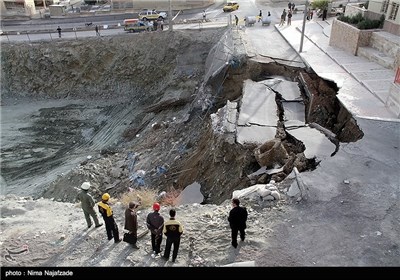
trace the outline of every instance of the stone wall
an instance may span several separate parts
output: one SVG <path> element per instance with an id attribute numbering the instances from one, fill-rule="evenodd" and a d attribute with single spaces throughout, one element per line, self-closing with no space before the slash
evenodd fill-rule
<path id="1" fill-rule="evenodd" d="M 397 117 L 400 118 L 400 84 L 392 83 L 391 88 L 390 88 L 388 97 L 385 104 L 387 108 L 397 115 Z M 400 71 L 400 67 L 399 70 L 397 71 Z"/>
<path id="2" fill-rule="evenodd" d="M 360 13 L 364 16 L 367 11 L 365 8 L 361 8 L 357 5 L 359 4 L 347 4 L 345 10 L 345 16 L 354 16 Z"/>
<path id="3" fill-rule="evenodd" d="M 395 35 L 400 36 L 400 25 L 389 21 L 385 20 L 383 28 L 383 30 Z"/>
<path id="4" fill-rule="evenodd" d="M 349 52 L 353 54 L 353 55 L 357 55 L 357 51 L 359 47 L 369 46 L 370 37 L 375 30 L 361 30 L 351 25 L 344 22 L 338 20 L 334 20 L 332 26 L 330 37 L 329 45 L 332 46 L 337 47 L 341 49 Z"/>

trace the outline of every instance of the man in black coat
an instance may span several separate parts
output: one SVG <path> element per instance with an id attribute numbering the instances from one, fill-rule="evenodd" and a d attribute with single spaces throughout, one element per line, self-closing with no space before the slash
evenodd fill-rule
<path id="1" fill-rule="evenodd" d="M 165 251 L 163 257 L 166 261 L 167 259 L 168 261 L 171 250 L 173 244 L 172 262 L 175 262 L 178 252 L 179 249 L 181 236 L 183 232 L 183 227 L 179 221 L 175 219 L 176 211 L 175 209 L 170 209 L 169 214 L 170 212 L 170 219 L 164 223 L 163 233 L 164 233 L 167 238 L 166 242 Z"/>
<path id="2" fill-rule="evenodd" d="M 136 245 L 137 239 L 137 234 L 138 226 L 137 213 L 136 209 L 139 207 L 139 203 L 131 201 L 128 207 L 125 211 L 125 222 L 124 229 L 129 231 L 128 232 L 124 234 L 124 238 L 123 240 L 131 244 L 133 248 L 138 249 L 140 248 Z"/>
<path id="3" fill-rule="evenodd" d="M 152 255 L 153 258 L 158 255 L 161 251 L 162 236 L 164 224 L 164 218 L 159 214 L 160 208 L 160 204 L 158 203 L 154 203 L 153 205 L 153 209 L 154 211 L 148 214 L 146 220 L 147 227 L 150 231 L 151 235 L 151 241 L 153 254 Z"/>
<path id="4" fill-rule="evenodd" d="M 247 211 L 245 207 L 239 207 L 240 203 L 239 199 L 235 198 L 233 199 L 232 200 L 232 204 L 233 208 L 230 211 L 228 218 L 231 230 L 232 243 L 231 243 L 234 248 L 237 248 L 238 245 L 237 240 L 238 232 L 240 232 L 240 237 L 243 242 L 245 238 L 245 233 L 247 217 L 248 215 Z"/>

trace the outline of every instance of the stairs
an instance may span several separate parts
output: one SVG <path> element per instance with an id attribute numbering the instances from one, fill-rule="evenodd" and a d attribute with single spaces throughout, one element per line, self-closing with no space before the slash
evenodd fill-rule
<path id="1" fill-rule="evenodd" d="M 399 37 L 390 33 L 383 31 L 379 31 L 377 32 L 373 32 L 370 41 L 369 46 L 365 47 L 359 47 L 357 52 L 357 56 L 364 57 L 370 61 L 375 62 L 388 69 L 395 70 L 399 67 L 400 61 L 400 46 Z"/>

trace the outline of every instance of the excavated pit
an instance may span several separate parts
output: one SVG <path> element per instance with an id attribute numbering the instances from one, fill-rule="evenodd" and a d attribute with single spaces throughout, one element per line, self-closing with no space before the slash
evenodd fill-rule
<path id="1" fill-rule="evenodd" d="M 188 31 L 152 34 L 135 34 L 135 37 L 119 36 L 99 40 L 93 39 L 58 43 L 44 42 L 27 45 L 4 45 L 2 51 L 2 130 L 1 171 L 3 192 L 50 198 L 62 201 L 74 201 L 77 188 L 83 180 L 90 180 L 95 187 L 93 191 L 99 196 L 105 191 L 117 196 L 133 187 L 156 188 L 160 190 L 181 189 L 197 181 L 205 198 L 204 203 L 221 203 L 231 196 L 233 190 L 244 188 L 256 183 L 281 182 L 296 166 L 300 172 L 317 168 L 318 159 L 304 157 L 304 144 L 286 131 L 281 93 L 276 92 L 275 99 L 278 109 L 277 135 L 289 156 L 281 172 L 271 175 L 248 176 L 260 168 L 254 152 L 258 145 L 232 143 L 213 132 L 209 116 L 226 105 L 227 101 L 241 100 L 244 80 L 261 81 L 278 76 L 298 83 L 306 110 L 305 117 L 307 124 L 316 124 L 339 149 L 341 142 L 356 141 L 364 136 L 352 117 L 336 98 L 337 86 L 305 70 L 272 63 L 264 64 L 241 58 L 239 63 L 207 81 L 207 90 L 213 93 L 212 106 L 203 111 L 202 86 L 207 55 L 225 31 L 221 29 L 205 31 Z"/>

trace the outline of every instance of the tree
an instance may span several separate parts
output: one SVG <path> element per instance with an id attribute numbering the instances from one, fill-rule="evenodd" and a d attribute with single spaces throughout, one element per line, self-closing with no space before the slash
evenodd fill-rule
<path id="1" fill-rule="evenodd" d="M 331 1 L 327 0 L 314 0 L 316 1 L 312 1 L 311 5 L 313 9 L 322 9 L 320 10 L 328 9 L 328 3 Z"/>

